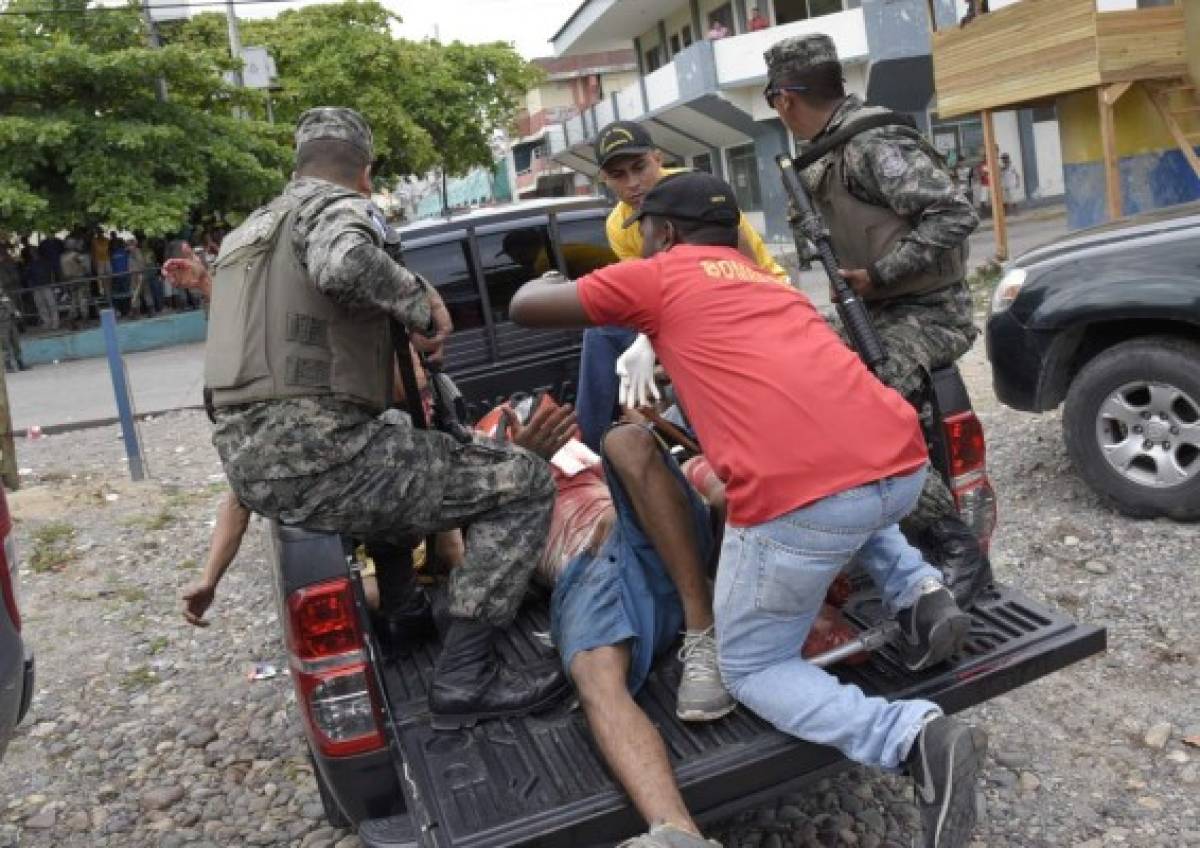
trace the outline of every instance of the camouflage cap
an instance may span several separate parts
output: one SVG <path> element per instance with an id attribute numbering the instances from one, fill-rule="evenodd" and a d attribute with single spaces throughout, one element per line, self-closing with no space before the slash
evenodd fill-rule
<path id="1" fill-rule="evenodd" d="M 295 132 L 295 142 L 297 150 L 306 142 L 324 139 L 339 140 L 355 146 L 373 158 L 373 137 L 370 127 L 364 117 L 355 110 L 341 107 L 319 107 L 305 111 L 298 120 Z"/>
<path id="2" fill-rule="evenodd" d="M 773 79 L 785 74 L 801 74 L 816 66 L 839 61 L 834 42 L 829 36 L 821 34 L 786 38 L 774 44 L 763 54 L 768 68 L 768 76 Z"/>

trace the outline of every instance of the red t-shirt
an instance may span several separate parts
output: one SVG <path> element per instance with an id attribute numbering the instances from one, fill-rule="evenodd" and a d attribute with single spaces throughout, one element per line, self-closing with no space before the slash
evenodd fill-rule
<path id="1" fill-rule="evenodd" d="M 680 245 L 649 259 L 613 264 L 577 280 L 580 301 L 592 323 L 633 327 L 649 336 L 716 473 L 726 483 L 730 523 L 740 527 L 762 523 L 834 493 L 917 469 L 928 458 L 914 410 L 899 394 L 879 382 L 827 324 L 806 296 L 779 283 L 732 248 Z"/>

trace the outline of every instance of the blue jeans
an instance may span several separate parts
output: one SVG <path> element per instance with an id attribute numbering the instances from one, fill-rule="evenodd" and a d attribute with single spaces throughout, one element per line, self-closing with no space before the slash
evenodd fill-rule
<path id="1" fill-rule="evenodd" d="M 600 453 L 602 437 L 617 415 L 619 381 L 615 373 L 615 365 L 618 358 L 635 341 L 637 334 L 633 330 L 617 327 L 598 327 L 586 329 L 583 336 L 578 388 L 575 406 L 577 419 L 585 444 Z"/>
<path id="2" fill-rule="evenodd" d="M 904 760 L 926 714 L 940 712 L 936 705 L 925 700 L 895 701 L 866 696 L 857 686 L 841 684 L 834 676 L 802 659 L 801 649 L 832 582 L 853 557 L 860 562 L 878 586 L 890 612 L 912 606 L 924 578 L 942 578 L 903 537 L 896 523 L 916 505 L 927 472 L 922 470 L 840 492 L 762 524 L 744 528 L 726 528 L 713 600 L 721 675 L 731 695 L 780 730 L 811 742 L 833 746 L 855 762 L 894 769 Z"/>

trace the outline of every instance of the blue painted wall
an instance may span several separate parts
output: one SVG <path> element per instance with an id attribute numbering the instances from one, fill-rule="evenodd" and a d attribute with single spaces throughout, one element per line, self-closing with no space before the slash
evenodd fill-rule
<path id="1" fill-rule="evenodd" d="M 205 341 L 208 323 L 204 311 L 197 310 L 160 317 L 119 323 L 117 329 L 122 354 Z M 33 339 L 22 339 L 22 353 L 25 364 L 30 365 L 69 360 L 105 356 L 105 348 L 101 329 L 96 328 L 78 332 Z"/>
<path id="2" fill-rule="evenodd" d="M 1176 149 L 1120 158 L 1119 165 L 1123 206 L 1123 214 L 1127 215 L 1200 199 L 1200 180 L 1191 168 L 1181 151 Z M 1103 166 L 1098 162 L 1064 163 L 1068 225 L 1072 228 L 1095 226 L 1107 220 Z"/>

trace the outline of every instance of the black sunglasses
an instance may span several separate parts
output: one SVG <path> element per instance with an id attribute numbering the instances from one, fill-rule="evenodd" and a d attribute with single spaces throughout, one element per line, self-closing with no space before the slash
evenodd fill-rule
<path id="1" fill-rule="evenodd" d="M 769 83 L 763 91 L 763 95 L 769 107 L 774 109 L 774 101 L 782 92 L 807 92 L 811 89 L 807 86 L 801 85 L 775 86 Z"/>

